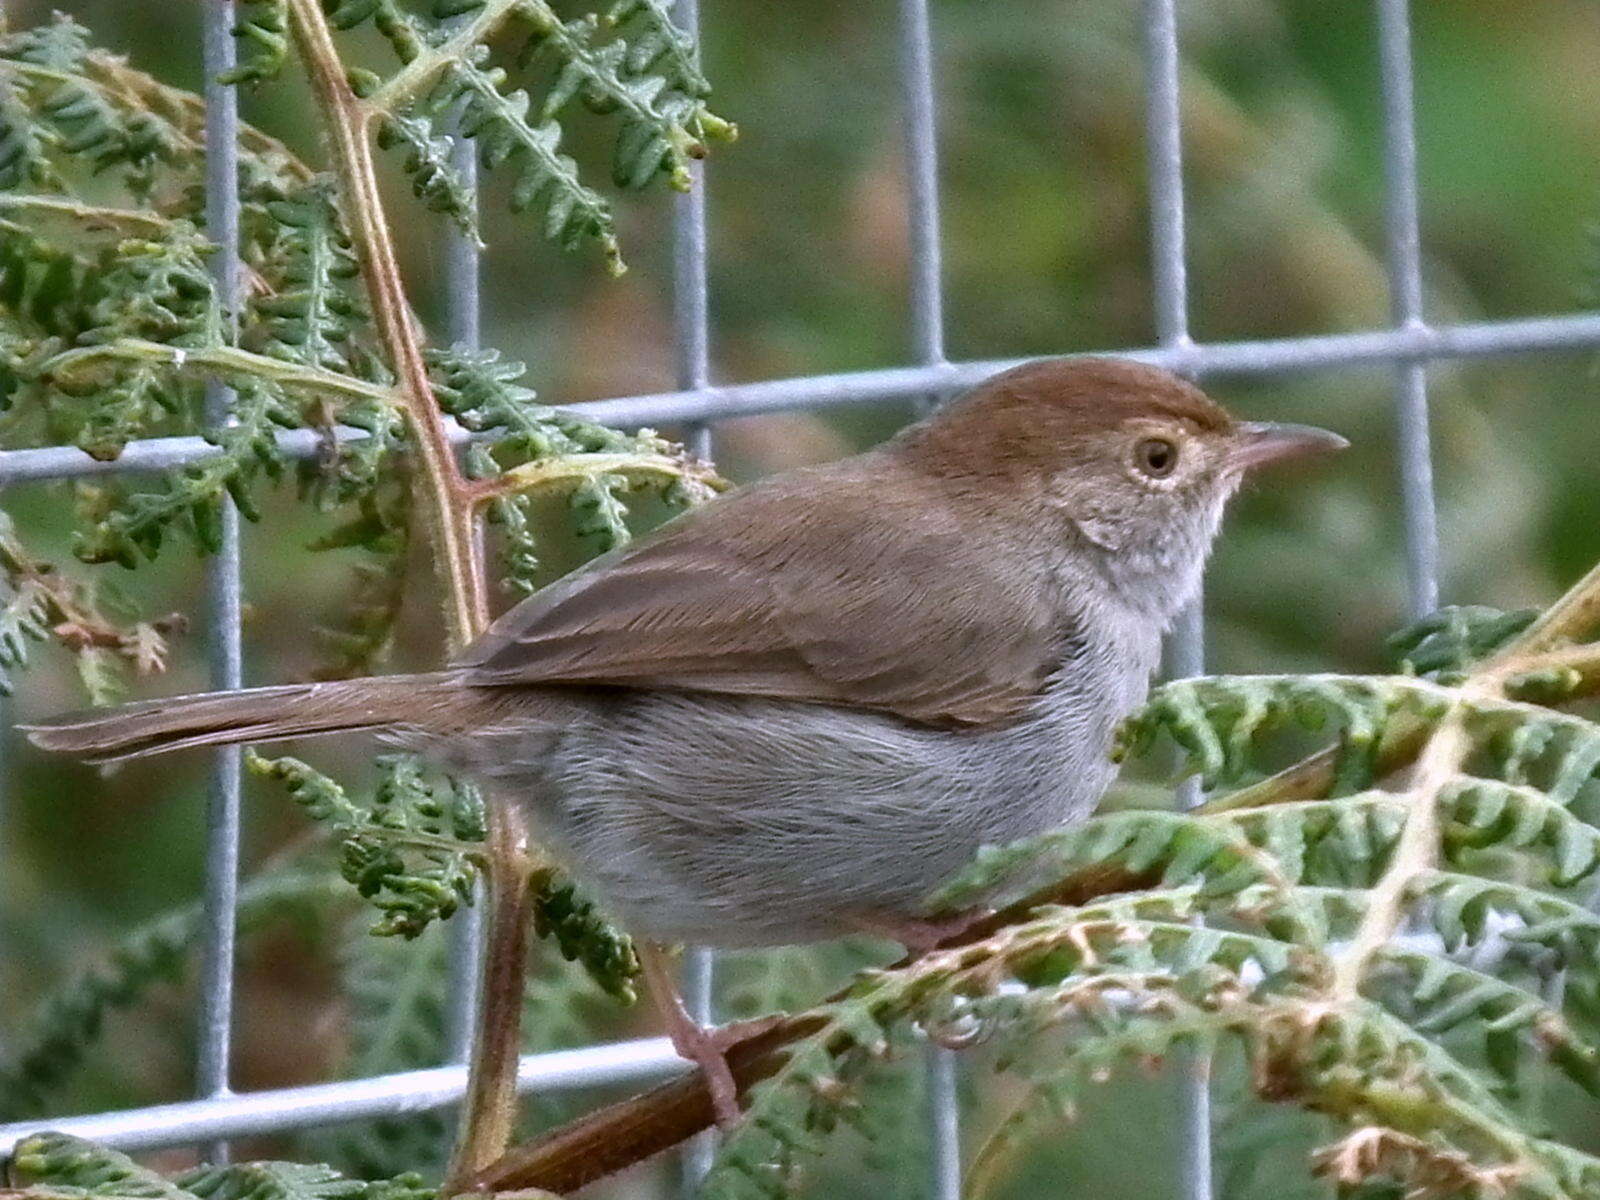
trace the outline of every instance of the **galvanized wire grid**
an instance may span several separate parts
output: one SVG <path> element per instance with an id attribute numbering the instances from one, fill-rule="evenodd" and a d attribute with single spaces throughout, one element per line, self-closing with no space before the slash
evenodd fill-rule
<path id="1" fill-rule="evenodd" d="M 1407 0 L 1376 0 L 1386 186 L 1386 244 L 1393 324 L 1387 329 L 1310 337 L 1200 344 L 1188 332 L 1177 0 L 1143 0 L 1147 140 L 1157 345 L 1113 351 L 1190 375 L 1289 373 L 1377 363 L 1393 365 L 1410 612 L 1417 616 L 1436 606 L 1438 559 L 1426 395 L 1428 361 L 1600 346 L 1600 313 L 1433 327 L 1426 322 L 1421 281 L 1412 64 Z M 678 199 L 673 226 L 678 391 L 605 400 L 580 406 L 587 416 L 622 426 L 683 422 L 695 447 L 706 452 L 716 418 L 941 394 L 977 382 L 1011 361 L 948 363 L 944 360 L 932 41 L 927 0 L 899 0 L 900 75 L 903 94 L 910 247 L 910 367 L 722 386 L 710 383 L 704 189 Z M 129 1150 L 204 1142 L 223 1152 L 223 1139 L 445 1107 L 462 1098 L 466 1073 L 460 1062 L 475 1000 L 470 967 L 475 937 L 469 926 L 460 936 L 450 1065 L 373 1078 L 236 1095 L 229 1090 L 239 783 L 237 751 L 217 751 L 208 821 L 206 919 L 197 1100 L 52 1121 L 49 1126 Z M 524 1090 L 550 1091 L 656 1080 L 682 1067 L 664 1037 L 527 1056 L 518 1078 Z M 71 446 L 0 452 L 0 484 L 168 468 L 203 460 L 217 450 L 197 437 L 134 442 L 116 463 L 97 462 Z M 207 144 L 220 147 L 208 169 L 208 221 L 224 249 L 214 267 L 224 296 L 237 294 L 234 90 L 208 83 Z M 960 1164 L 955 1065 L 947 1052 L 929 1050 L 929 1193 L 944 1200 L 958 1195 Z M 230 515 L 223 552 L 209 567 L 211 666 L 216 686 L 239 685 L 239 559 L 235 518 Z M 1194 1061 L 1183 1091 L 1182 1195 L 1202 1200 L 1211 1192 L 1206 1063 Z M 478 332 L 477 260 L 470 241 L 453 236 L 447 254 L 450 338 L 475 343 Z M 206 6 L 203 53 L 208 80 L 232 64 L 233 0 L 214 0 Z M 1196 674 L 1203 668 L 1202 623 L 1198 609 L 1183 620 L 1168 657 L 1172 674 Z M 687 961 L 689 996 L 700 1015 L 711 1013 L 712 958 L 697 952 Z M 684 1182 L 692 1184 L 705 1170 L 710 1142 L 704 1139 L 685 1156 Z M 289 454 L 314 454 L 316 435 L 300 430 L 280 439 Z M 0 1153 L 40 1125 L 0 1126 Z M 690 29 L 698 23 L 697 0 L 678 0 L 679 18 Z M 213 412 L 225 411 L 227 395 L 212 395 Z M 471 171 L 471 153 L 463 149 L 459 164 Z"/>

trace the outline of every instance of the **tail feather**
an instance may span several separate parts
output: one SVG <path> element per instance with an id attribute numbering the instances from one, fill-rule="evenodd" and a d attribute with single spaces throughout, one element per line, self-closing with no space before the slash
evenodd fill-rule
<path id="1" fill-rule="evenodd" d="M 35 746 L 103 764 L 191 747 L 276 740 L 331 732 L 397 726 L 427 727 L 453 708 L 461 691 L 459 675 L 454 671 L 267 687 L 166 698 L 70 714 L 36 725 L 22 727 Z"/>

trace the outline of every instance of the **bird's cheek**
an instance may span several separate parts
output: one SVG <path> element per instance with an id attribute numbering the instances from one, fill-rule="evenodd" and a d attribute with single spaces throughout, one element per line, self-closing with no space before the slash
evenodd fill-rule
<path id="1" fill-rule="evenodd" d="M 1092 514 L 1078 516 L 1076 523 L 1083 536 L 1093 544 L 1109 552 L 1118 552 L 1124 548 L 1127 538 L 1127 527 L 1125 523 L 1109 517 Z"/>

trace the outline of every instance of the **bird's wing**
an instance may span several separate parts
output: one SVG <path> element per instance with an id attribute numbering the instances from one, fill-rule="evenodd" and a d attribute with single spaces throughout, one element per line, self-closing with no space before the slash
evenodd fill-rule
<path id="1" fill-rule="evenodd" d="M 650 687 L 812 701 L 878 710 L 932 726 L 980 726 L 1003 722 L 1025 709 L 1057 662 L 1064 629 L 1047 593 L 996 577 L 991 551 L 966 515 L 920 496 L 888 513 L 882 496 L 849 475 L 816 472 L 803 480 L 775 481 L 717 501 L 534 595 L 504 615 L 462 659 L 470 681 L 485 685 L 557 683 Z"/>

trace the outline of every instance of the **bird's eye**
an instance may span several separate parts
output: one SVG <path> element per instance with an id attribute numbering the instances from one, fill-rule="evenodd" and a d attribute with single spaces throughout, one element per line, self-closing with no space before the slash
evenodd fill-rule
<path id="1" fill-rule="evenodd" d="M 1164 438 L 1147 438 L 1140 441 L 1135 448 L 1134 462 L 1141 472 L 1152 478 L 1163 478 L 1171 474 L 1178 462 L 1179 452 L 1177 445 L 1171 440 Z"/>

